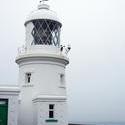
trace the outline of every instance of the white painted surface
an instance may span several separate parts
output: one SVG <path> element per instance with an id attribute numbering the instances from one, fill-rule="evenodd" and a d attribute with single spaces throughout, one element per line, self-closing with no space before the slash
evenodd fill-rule
<path id="1" fill-rule="evenodd" d="M 8 125 L 19 125 L 17 124 L 18 118 L 18 105 L 19 99 L 18 101 L 19 92 L 20 92 L 18 87 L 11 86 L 13 87 L 9 86 L 0 86 L 0 99 L 8 99 Z"/>

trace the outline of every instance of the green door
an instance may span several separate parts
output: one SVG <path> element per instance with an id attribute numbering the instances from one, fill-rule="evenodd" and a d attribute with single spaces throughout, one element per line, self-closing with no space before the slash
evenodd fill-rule
<path id="1" fill-rule="evenodd" d="M 8 100 L 4 99 L 0 99 L 0 125 L 7 125 L 8 113 Z"/>

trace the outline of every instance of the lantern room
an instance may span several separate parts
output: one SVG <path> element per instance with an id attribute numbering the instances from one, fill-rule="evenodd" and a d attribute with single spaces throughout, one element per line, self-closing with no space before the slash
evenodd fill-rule
<path id="1" fill-rule="evenodd" d="M 48 45 L 59 46 L 60 44 L 60 35 L 61 27 L 62 25 L 57 17 L 56 13 L 54 11 L 50 10 L 50 9 L 49 5 L 47 5 L 43 3 L 40 2 L 39 6 L 38 4 L 38 9 L 34 11 L 31 12 L 27 18 L 25 22 L 26 32 L 26 44 L 27 46 L 38 45 Z"/>

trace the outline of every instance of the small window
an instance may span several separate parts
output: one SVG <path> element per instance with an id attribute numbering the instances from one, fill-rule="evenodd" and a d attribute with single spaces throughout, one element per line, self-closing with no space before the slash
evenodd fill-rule
<path id="1" fill-rule="evenodd" d="M 31 73 L 26 73 L 26 83 L 30 83 L 31 81 Z"/>
<path id="2" fill-rule="evenodd" d="M 54 104 L 50 104 L 49 107 L 49 118 L 54 118 Z"/>
<path id="3" fill-rule="evenodd" d="M 50 104 L 49 107 L 49 109 L 54 109 L 54 105 L 52 104 Z"/>
<path id="4" fill-rule="evenodd" d="M 65 75 L 64 74 L 60 74 L 60 81 L 62 85 L 65 84 Z"/>
<path id="5" fill-rule="evenodd" d="M 53 111 L 49 111 L 49 118 L 54 118 L 54 112 Z"/>

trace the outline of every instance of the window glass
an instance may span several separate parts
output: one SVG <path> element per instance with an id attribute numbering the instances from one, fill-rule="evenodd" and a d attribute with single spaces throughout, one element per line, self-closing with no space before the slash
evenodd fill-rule
<path id="1" fill-rule="evenodd" d="M 0 104 L 6 104 L 6 101 L 0 101 Z"/>
<path id="2" fill-rule="evenodd" d="M 52 104 L 50 104 L 49 107 L 49 109 L 54 109 L 54 105 Z"/>
<path id="3" fill-rule="evenodd" d="M 61 24 L 57 22 L 50 20 L 43 19 L 41 20 L 36 20 L 32 21 L 32 22 L 34 26 L 34 27 L 31 33 L 34 39 L 32 42 L 32 45 L 41 45 L 39 44 L 44 45 L 54 45 L 56 46 L 60 44 L 60 32 Z"/>
<path id="4" fill-rule="evenodd" d="M 54 118 L 54 104 L 50 104 L 49 107 L 49 118 Z"/>
<path id="5" fill-rule="evenodd" d="M 54 111 L 49 111 L 49 118 L 54 118 Z"/>
<path id="6" fill-rule="evenodd" d="M 7 104 L 8 104 L 8 100 L 6 99 L 0 99 L 0 105 Z"/>
<path id="7" fill-rule="evenodd" d="M 31 73 L 26 73 L 26 77 L 25 75 L 26 79 L 26 83 L 30 83 L 31 81 Z"/>
<path id="8" fill-rule="evenodd" d="M 60 74 L 60 80 L 61 84 L 65 84 L 65 75 L 64 74 Z"/>

